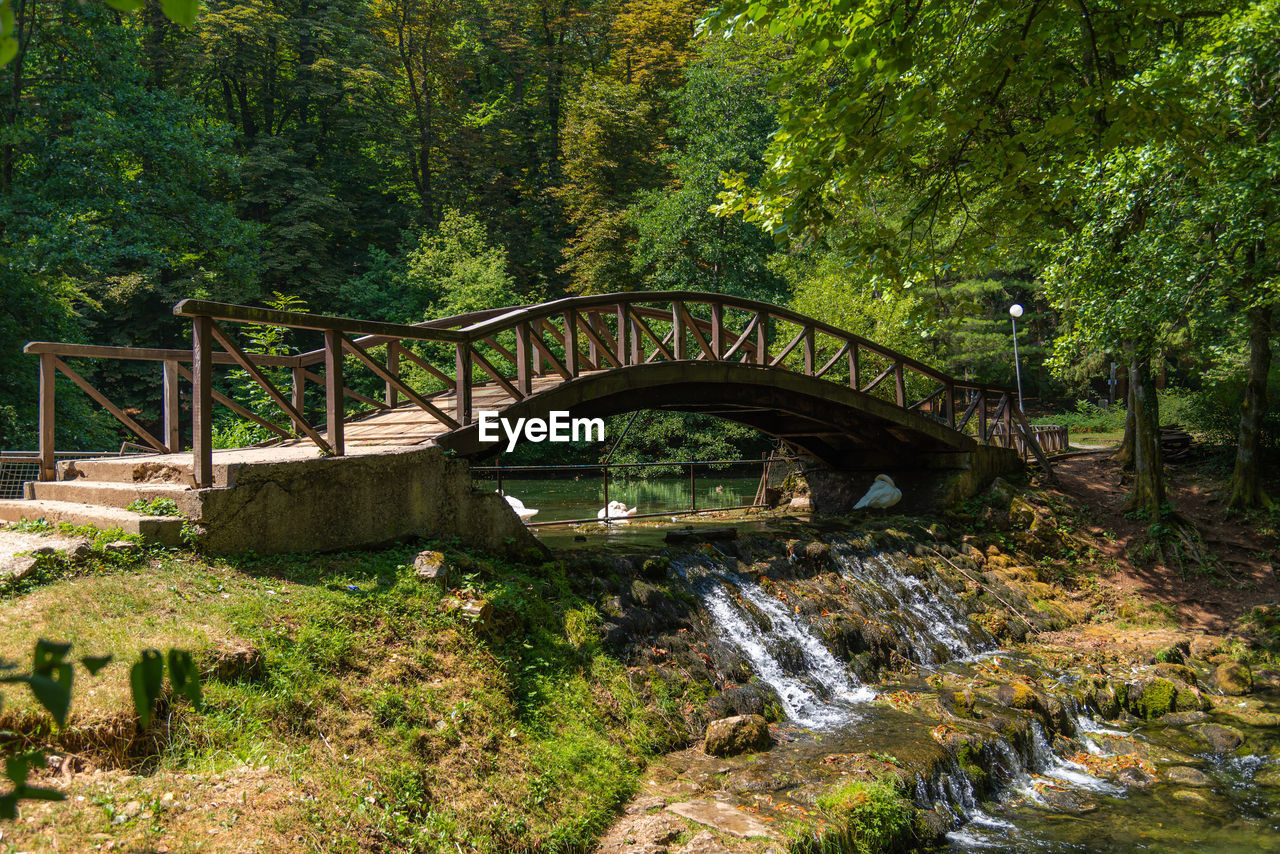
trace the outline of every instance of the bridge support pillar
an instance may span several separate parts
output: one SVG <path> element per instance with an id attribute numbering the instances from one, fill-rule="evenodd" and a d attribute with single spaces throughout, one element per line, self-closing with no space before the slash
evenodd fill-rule
<path id="1" fill-rule="evenodd" d="M 1013 450 L 991 446 L 981 445 L 969 451 L 923 453 L 907 461 L 870 455 L 846 460 L 838 468 L 816 464 L 806 467 L 812 507 L 819 515 L 844 515 L 854 512 L 854 506 L 870 487 L 878 474 L 888 474 L 903 493 L 903 500 L 891 511 L 911 514 L 938 512 L 980 493 L 997 477 L 1021 470 L 1025 465 Z"/>

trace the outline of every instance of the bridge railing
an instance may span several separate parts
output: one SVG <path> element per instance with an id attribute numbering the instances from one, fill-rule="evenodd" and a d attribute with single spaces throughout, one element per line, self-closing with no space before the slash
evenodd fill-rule
<path id="1" fill-rule="evenodd" d="M 25 351 L 40 356 L 40 478 L 54 477 L 54 376 L 63 373 L 157 452 L 178 453 L 181 444 L 179 380 L 191 383 L 191 443 L 197 487 L 212 485 L 213 403 L 220 403 L 280 439 L 302 438 L 333 455 L 345 454 L 346 400 L 354 400 L 372 412 L 412 405 L 447 432 L 475 421 L 474 394 L 482 385 L 489 400 L 521 401 L 549 384 L 572 381 L 591 373 L 667 361 L 727 361 L 785 370 L 834 382 L 936 420 L 981 442 L 1011 447 L 1027 446 L 1040 458 L 1044 457 L 1009 388 L 956 379 L 922 362 L 827 323 L 772 304 L 722 294 L 651 291 L 572 297 L 536 305 L 499 308 L 409 325 L 194 300 L 180 301 L 173 313 L 192 320 L 192 350 L 157 350 L 32 342 Z M 163 438 L 156 437 L 67 365 L 65 358 L 104 358 L 161 362 Z M 265 355 L 248 352 L 229 331 L 232 324 L 320 332 L 324 346 L 295 355 Z M 213 389 L 213 368 L 225 365 L 241 369 L 285 417 L 282 424 Z M 345 382 L 345 368 L 351 364 L 367 371 L 383 387 L 381 400 Z M 324 421 L 314 425 L 307 417 L 306 395 L 309 383 L 324 388 Z"/>

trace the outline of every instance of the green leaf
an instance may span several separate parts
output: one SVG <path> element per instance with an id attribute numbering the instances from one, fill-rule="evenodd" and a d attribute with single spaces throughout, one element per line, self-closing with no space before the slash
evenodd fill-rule
<path id="1" fill-rule="evenodd" d="M 199 9 L 199 0 L 161 0 L 161 5 L 165 15 L 175 22 L 187 26 L 195 25 Z"/>
<path id="2" fill-rule="evenodd" d="M 89 671 L 90 675 L 95 675 L 108 664 L 112 661 L 113 656 L 108 655 L 104 656 L 85 656 L 81 658 L 81 664 Z"/>
<path id="3" fill-rule="evenodd" d="M 170 677 L 174 690 L 186 696 L 195 707 L 199 708 L 202 701 L 202 695 L 200 681 L 190 651 L 171 649 L 168 654 Z"/>
<path id="4" fill-rule="evenodd" d="M 144 650 L 140 655 L 140 660 L 131 667 L 130 674 L 130 681 L 134 704 L 143 728 L 149 725 L 156 700 L 159 696 L 163 680 L 164 661 L 162 655 L 156 650 Z"/>

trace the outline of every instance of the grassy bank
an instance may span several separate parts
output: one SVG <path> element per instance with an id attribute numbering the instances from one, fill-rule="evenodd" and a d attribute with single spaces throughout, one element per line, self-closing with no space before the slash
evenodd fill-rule
<path id="1" fill-rule="evenodd" d="M 644 684 L 598 647 L 598 617 L 557 564 L 519 566 L 446 551 L 450 587 L 490 608 L 479 621 L 412 572 L 413 548 L 380 552 L 223 561 L 181 553 L 152 553 L 129 565 L 90 564 L 0 601 L 0 658 L 25 661 L 37 636 L 73 641 L 77 652 L 115 653 L 118 661 L 77 685 L 68 728 L 56 733 L 37 716 L 28 698 L 9 690 L 0 729 L 16 730 L 28 744 L 48 743 L 64 771 L 97 770 L 69 777 L 63 804 L 26 804 L 20 821 L 0 829 L 15 850 L 77 850 L 109 839 L 124 848 L 274 850 L 512 851 L 583 848 L 608 822 L 633 790 L 643 758 L 687 739 L 676 696 L 644 696 Z M 130 709 L 126 664 L 143 647 L 200 650 L 209 671 L 202 710 L 174 700 L 143 735 Z"/>

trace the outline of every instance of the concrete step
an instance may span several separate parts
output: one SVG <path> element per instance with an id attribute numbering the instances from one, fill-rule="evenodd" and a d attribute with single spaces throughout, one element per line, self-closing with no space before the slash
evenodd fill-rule
<path id="1" fill-rule="evenodd" d="M 193 485 L 193 465 L 191 454 L 156 455 L 147 455 L 78 459 L 59 462 L 57 468 L 57 480 L 82 480 L 136 484 L 177 484 L 188 487 Z"/>
<path id="2" fill-rule="evenodd" d="M 80 479 L 68 481 L 38 481 L 26 483 L 26 498 L 31 499 L 89 504 L 118 508 L 125 508 L 136 500 L 148 501 L 160 498 L 173 499 L 181 508 L 182 500 L 192 491 L 189 487 L 175 483 L 126 483 Z"/>
<path id="3" fill-rule="evenodd" d="M 53 524 L 91 525 L 101 529 L 118 529 L 127 534 L 137 534 L 148 540 L 168 546 L 178 546 L 181 542 L 181 529 L 185 520 L 181 517 L 166 517 L 148 516 L 119 508 L 65 501 L 14 499 L 0 500 L 0 521 L 7 522 L 44 519 Z"/>

